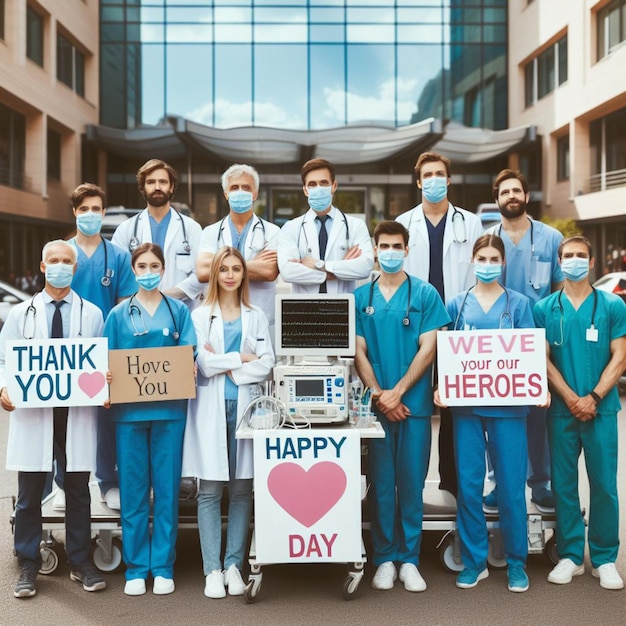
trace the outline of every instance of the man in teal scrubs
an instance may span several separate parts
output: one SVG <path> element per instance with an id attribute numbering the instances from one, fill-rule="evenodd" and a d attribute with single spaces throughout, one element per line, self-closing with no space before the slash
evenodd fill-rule
<path id="1" fill-rule="evenodd" d="M 583 449 L 590 486 L 590 508 L 588 536 L 592 573 L 605 589 L 623 589 L 624 583 L 615 566 L 619 545 L 619 512 L 617 488 L 617 414 L 621 407 L 616 385 L 626 366 L 626 306 L 619 296 L 594 289 L 589 282 L 588 273 L 595 263 L 590 243 L 585 237 L 575 236 L 565 240 L 559 245 L 558 254 L 564 277 L 564 288 L 535 304 L 534 313 L 537 326 L 545 328 L 548 351 L 548 377 L 553 393 L 548 422 L 548 433 L 551 450 L 552 480 L 557 519 L 556 540 L 560 560 L 548 577 L 548 581 L 557 584 L 567 584 L 576 576 L 584 574 L 585 525 L 582 517 L 578 489 L 578 460 Z"/>
<path id="2" fill-rule="evenodd" d="M 400 564 L 399 576 L 406 590 L 414 592 L 425 591 L 426 585 L 418 570 L 423 511 L 423 490 L 429 461 L 433 404 L 431 366 L 435 355 L 437 330 L 447 325 L 450 320 L 440 296 L 432 285 L 405 273 L 403 267 L 408 248 L 408 230 L 396 221 L 381 221 L 374 231 L 375 249 L 381 269 L 381 275 L 355 291 L 356 325 L 356 367 L 363 384 L 371 390 L 378 418 L 385 432 L 385 438 L 372 440 L 369 449 L 369 467 L 373 562 L 378 568 L 371 585 L 376 589 L 391 589 L 397 576 L 395 562 Z"/>

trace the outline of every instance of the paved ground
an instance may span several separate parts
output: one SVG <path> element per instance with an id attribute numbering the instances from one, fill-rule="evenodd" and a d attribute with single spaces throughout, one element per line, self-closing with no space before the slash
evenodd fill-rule
<path id="1" fill-rule="evenodd" d="M 12 540 L 9 522 L 16 482 L 15 475 L 0 468 L 0 597 L 0 623 L 4 625 L 60 625 L 131 624 L 135 626 L 169 624 L 287 624 L 291 625 L 332 624 L 390 625 L 423 623 L 431 625 L 545 625 L 612 624 L 623 622 L 626 605 L 626 592 L 603 591 L 591 576 L 589 561 L 586 575 L 575 579 L 572 584 L 560 587 L 545 582 L 550 565 L 542 554 L 530 557 L 527 565 L 532 588 L 522 595 L 507 592 L 505 571 L 492 571 L 491 577 L 472 590 L 456 590 L 453 577 L 441 567 L 436 547 L 442 533 L 434 531 L 425 533 L 420 570 L 429 586 L 425 593 L 409 594 L 399 584 L 390 592 L 376 592 L 369 587 L 373 569 L 369 566 L 357 597 L 351 602 L 343 601 L 341 593 L 346 571 L 344 565 L 278 565 L 265 567 L 262 589 L 255 604 L 247 606 L 241 597 L 216 601 L 204 598 L 199 545 L 196 531 L 183 531 L 179 540 L 176 573 L 177 590 L 172 596 L 156 597 L 150 593 L 136 599 L 123 595 L 123 574 L 107 575 L 108 590 L 93 594 L 85 593 L 79 584 L 69 581 L 67 564 L 61 564 L 55 575 L 38 578 L 38 596 L 27 600 L 13 599 L 12 592 L 18 571 L 16 559 L 12 556 Z M 623 452 L 626 445 L 626 414 L 620 413 L 620 485 L 622 521 L 621 537 L 626 538 L 626 463 Z M 4 468 L 7 416 L 0 411 L 0 467 Z M 618 564 L 619 572 L 626 577 L 626 558 L 623 549 Z M 432 458 L 429 479 L 435 479 L 436 458 Z M 587 486 L 581 485 L 583 501 L 587 504 Z"/>

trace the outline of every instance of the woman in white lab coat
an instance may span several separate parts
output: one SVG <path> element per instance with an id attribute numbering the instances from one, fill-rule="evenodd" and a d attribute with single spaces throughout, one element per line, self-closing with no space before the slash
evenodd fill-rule
<path id="1" fill-rule="evenodd" d="M 236 440 L 235 433 L 250 398 L 250 388 L 265 379 L 275 364 L 267 320 L 263 312 L 249 303 L 246 262 L 240 252 L 233 247 L 222 247 L 213 258 L 211 273 L 212 279 L 204 304 L 192 313 L 198 341 L 198 384 L 196 400 L 190 401 L 183 449 L 183 475 L 199 478 L 198 520 L 204 571 L 206 577 L 205 596 L 213 598 L 225 597 L 227 587 L 230 595 L 242 595 L 245 589 L 241 574 L 252 507 L 252 483 L 253 469 L 251 440 Z M 222 573 L 221 548 L 221 499 L 225 484 L 228 484 L 229 504 L 226 548 Z"/>

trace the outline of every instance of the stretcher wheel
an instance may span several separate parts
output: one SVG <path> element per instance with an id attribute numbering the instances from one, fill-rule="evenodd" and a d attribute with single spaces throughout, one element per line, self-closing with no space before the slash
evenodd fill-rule
<path id="1" fill-rule="evenodd" d="M 501 533 L 499 529 L 495 529 L 489 532 L 488 550 L 487 561 L 490 566 L 495 569 L 503 569 L 507 567 L 507 563 L 505 558 L 503 542 Z"/>
<path id="2" fill-rule="evenodd" d="M 246 586 L 244 593 L 244 598 L 246 603 L 250 604 L 254 603 L 259 592 L 260 592 L 262 580 L 262 574 L 257 574 L 255 575 L 250 575 L 250 579 Z"/>
<path id="3" fill-rule="evenodd" d="M 59 556 L 55 550 L 47 545 L 43 545 L 40 547 L 40 551 L 42 562 L 39 571 L 40 574 L 45 575 L 52 575 L 56 570 L 59 563 Z"/>
<path id="4" fill-rule="evenodd" d="M 556 538 L 554 535 L 545 543 L 544 553 L 547 559 L 554 565 L 558 564 L 559 560 L 559 556 L 556 542 Z"/>
<path id="5" fill-rule="evenodd" d="M 442 565 L 448 571 L 452 573 L 457 573 L 463 570 L 464 567 L 460 559 L 455 559 L 455 533 L 451 532 L 446 536 L 441 545 L 439 554 Z"/>
<path id="6" fill-rule="evenodd" d="M 101 571 L 109 573 L 114 572 L 120 569 L 122 564 L 122 546 L 121 542 L 118 538 L 114 538 L 111 543 L 111 552 L 110 557 L 108 560 L 106 552 L 99 544 L 95 543 L 92 554 L 93 562 L 96 568 Z"/>
<path id="7" fill-rule="evenodd" d="M 359 585 L 363 575 L 361 572 L 360 575 L 354 575 L 350 573 L 346 578 L 344 582 L 343 589 L 343 599 L 347 601 L 351 600 L 355 598 L 358 591 Z"/>

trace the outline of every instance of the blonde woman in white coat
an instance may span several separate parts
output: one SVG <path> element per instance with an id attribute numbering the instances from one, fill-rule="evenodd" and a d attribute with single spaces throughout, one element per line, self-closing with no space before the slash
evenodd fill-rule
<path id="1" fill-rule="evenodd" d="M 225 598 L 227 587 L 229 595 L 242 595 L 245 589 L 241 574 L 252 508 L 252 440 L 236 440 L 235 433 L 250 398 L 250 388 L 267 377 L 275 363 L 267 319 L 263 312 L 249 303 L 247 270 L 244 258 L 236 248 L 224 247 L 214 256 L 210 274 L 212 278 L 205 303 L 192 313 L 198 341 L 198 387 L 196 400 L 190 401 L 183 449 L 183 475 L 199 477 L 198 521 L 205 578 L 205 596 L 212 598 Z M 222 573 L 221 548 L 221 499 L 225 484 L 228 484 L 229 504 L 226 546 Z"/>

